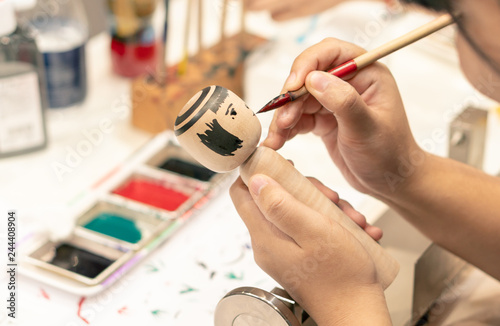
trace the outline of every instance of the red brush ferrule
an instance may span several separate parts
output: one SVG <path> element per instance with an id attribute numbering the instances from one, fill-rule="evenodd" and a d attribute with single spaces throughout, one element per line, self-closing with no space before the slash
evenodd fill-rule
<path id="1" fill-rule="evenodd" d="M 336 76 L 340 78 L 343 78 L 352 73 L 357 71 L 357 65 L 355 61 L 354 60 L 350 60 L 332 69 L 327 71 L 327 72 Z"/>

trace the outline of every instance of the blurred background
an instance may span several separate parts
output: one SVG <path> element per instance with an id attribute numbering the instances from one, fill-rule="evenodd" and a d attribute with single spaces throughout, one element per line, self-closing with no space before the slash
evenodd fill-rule
<path id="1" fill-rule="evenodd" d="M 84 0 L 83 3 L 89 23 L 89 37 L 93 36 L 108 29 L 109 27 L 107 21 L 107 13 L 106 2 L 102 0 Z"/>
<path id="2" fill-rule="evenodd" d="M 27 240 L 41 233 L 55 239 L 64 238 L 74 230 L 75 222 L 90 204 L 108 194 L 107 181 L 126 177 L 145 161 L 143 153 L 174 138 L 168 124 L 191 96 L 207 83 L 227 83 L 227 88 L 238 91 L 251 109 L 256 111 L 279 93 L 296 55 L 326 37 L 335 37 L 372 49 L 433 19 L 435 15 L 422 11 L 396 10 L 390 5 L 395 1 L 348 1 L 318 13 L 283 21 L 276 21 L 265 11 L 247 12 L 242 17 L 240 1 L 203 0 L 205 14 L 201 19 L 189 5 L 192 0 L 170 0 L 167 47 L 161 61 L 148 67 L 148 71 L 131 76 L 124 76 L 114 70 L 121 44 L 114 49 L 109 6 L 112 1 L 84 0 L 84 4 L 89 38 L 85 41 L 87 92 L 83 101 L 60 109 L 44 109 L 47 143 L 36 150 L 0 159 L 0 213 L 13 208 L 19 211 L 19 239 Z M 253 260 L 248 232 L 236 213 L 228 194 L 229 183 L 221 186 L 220 194 L 204 209 L 115 285 L 94 295 L 76 294 L 35 278 L 20 276 L 20 325 L 101 325 L 118 324 L 177 325 L 212 325 L 215 306 L 228 291 L 239 286 L 254 286 L 269 290 L 277 284 L 256 266 Z M 474 90 L 461 73 L 453 41 L 455 29 L 450 27 L 380 60 L 390 68 L 398 84 L 413 133 L 418 143 L 429 152 L 463 161 L 495 176 L 499 172 L 500 107 Z M 451 325 L 466 320 L 478 312 L 466 310 L 468 298 L 481 302 L 483 295 L 497 294 L 494 282 L 476 270 L 457 292 L 449 281 L 452 272 L 445 272 L 439 282 L 442 287 L 434 294 L 429 287 L 418 288 L 416 265 L 431 245 L 419 232 L 379 201 L 358 192 L 347 183 L 330 159 L 320 140 L 313 135 L 300 135 L 279 151 L 286 159 L 291 159 L 302 174 L 315 177 L 334 190 L 366 216 L 368 221 L 383 228 L 385 232 L 382 244 L 401 263 L 401 272 L 386 294 L 394 325 L 411 325 L 416 294 L 433 294 L 420 305 L 427 308 L 438 301 L 438 307 L 459 306 L 453 313 L 440 313 L 440 325 Z M 155 42 L 161 43 L 166 2 L 154 1 L 158 6 L 155 12 Z M 272 114 L 259 114 L 265 138 Z M 452 257 L 448 260 L 452 266 L 461 269 L 465 266 Z M 443 295 L 447 290 L 455 296 L 453 301 Z M 200 20 L 204 39 L 198 40 Z M 437 271 L 438 262 L 424 273 Z M 121 63 L 126 73 L 129 63 Z M 19 99 L 26 98 L 25 93 L 19 92 Z M 3 224 L 1 239 L 6 237 Z M 0 281 L 7 280 L 4 272 Z"/>

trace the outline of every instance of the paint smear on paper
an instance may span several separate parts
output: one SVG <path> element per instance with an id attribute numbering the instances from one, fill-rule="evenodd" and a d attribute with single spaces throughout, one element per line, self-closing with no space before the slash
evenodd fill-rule
<path id="1" fill-rule="evenodd" d="M 44 298 L 48 300 L 50 300 L 50 296 L 48 294 L 45 290 L 41 288 L 40 290 L 43 297 Z"/>
<path id="2" fill-rule="evenodd" d="M 81 310 L 84 302 L 86 298 L 87 297 L 81 297 L 81 298 L 78 304 L 77 316 L 83 321 L 87 324 L 90 324 L 89 321 L 82 316 L 81 315 Z"/>
<path id="3" fill-rule="evenodd" d="M 145 265 L 145 266 L 149 273 L 152 273 L 160 271 L 164 266 L 163 262 L 161 260 L 160 263 L 158 265 L 150 264 Z"/>
<path id="4" fill-rule="evenodd" d="M 156 310 L 152 310 L 151 313 L 153 316 L 158 317 L 162 314 L 166 312 L 165 311 L 158 309 Z"/>
<path id="5" fill-rule="evenodd" d="M 197 289 L 189 286 L 186 286 L 185 289 L 180 291 L 180 294 L 183 294 L 191 292 L 198 291 Z"/>
<path id="6" fill-rule="evenodd" d="M 235 272 L 229 272 L 231 273 L 227 273 L 226 276 L 229 279 L 239 280 L 243 280 L 243 274 L 242 272 L 240 276 L 239 276 L 234 273 Z"/>
<path id="7" fill-rule="evenodd" d="M 119 315 L 120 314 L 124 314 L 127 310 L 128 309 L 127 306 L 125 306 L 121 308 L 118 310 Z"/>

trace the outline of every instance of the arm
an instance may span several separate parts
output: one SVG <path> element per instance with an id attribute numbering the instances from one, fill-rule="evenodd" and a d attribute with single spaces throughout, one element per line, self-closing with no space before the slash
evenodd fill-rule
<path id="1" fill-rule="evenodd" d="M 379 198 L 391 206 L 422 232 L 436 243 L 461 257 L 496 278 L 500 280 L 500 180 L 462 163 L 433 155 L 425 154 L 420 159 L 414 158 L 414 172 L 406 178 L 401 178 L 395 186 L 394 191 L 378 194 Z"/>

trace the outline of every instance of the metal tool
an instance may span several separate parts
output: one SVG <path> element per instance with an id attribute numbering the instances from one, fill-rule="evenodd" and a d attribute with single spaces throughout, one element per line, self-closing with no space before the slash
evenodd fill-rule
<path id="1" fill-rule="evenodd" d="M 279 288 L 275 288 L 270 292 L 254 287 L 241 287 L 233 290 L 226 294 L 219 302 L 215 310 L 214 323 L 215 326 L 317 326 L 314 322 L 302 308 L 299 304 L 292 299 L 285 290 Z"/>

